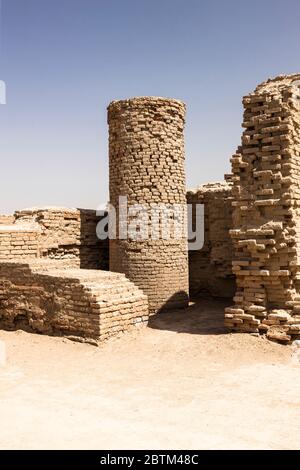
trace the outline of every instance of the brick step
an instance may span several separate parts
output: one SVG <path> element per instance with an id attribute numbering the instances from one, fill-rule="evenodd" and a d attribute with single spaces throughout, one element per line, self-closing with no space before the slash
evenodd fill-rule
<path id="1" fill-rule="evenodd" d="M 75 337 L 81 340 L 90 340 L 97 343 L 132 327 L 147 325 L 149 313 L 147 296 L 122 274 L 104 271 L 82 270 L 67 267 L 62 265 L 55 267 L 52 262 L 17 262 L 10 262 L 0 263 L 0 327 L 11 329 L 23 327 L 40 333 L 59 334 Z"/>

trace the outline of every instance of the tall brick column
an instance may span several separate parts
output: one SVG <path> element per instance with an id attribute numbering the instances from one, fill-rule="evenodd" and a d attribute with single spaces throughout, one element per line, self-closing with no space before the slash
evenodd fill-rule
<path id="1" fill-rule="evenodd" d="M 233 268 L 237 281 L 237 290 L 234 300 L 236 305 L 226 310 L 226 323 L 231 329 L 239 331 L 266 333 L 271 340 L 287 341 L 300 336 L 300 166 L 300 89 L 300 75 L 277 77 L 258 86 L 255 91 L 244 98 L 243 102 L 245 110 L 244 115 L 242 143 L 237 152 L 232 158 L 232 168 L 234 176 L 233 230 L 231 232 L 235 252 Z"/>
<path id="2" fill-rule="evenodd" d="M 119 196 L 127 196 L 128 205 L 141 204 L 149 209 L 152 204 L 186 204 L 186 195 L 184 158 L 184 142 L 185 106 L 182 102 L 171 99 L 146 97 L 112 102 L 108 108 L 109 140 L 110 170 L 110 202 L 117 210 L 117 222 L 119 222 Z M 110 241 L 110 267 L 112 271 L 122 272 L 148 295 L 150 312 L 152 314 L 162 310 L 184 307 L 188 304 L 188 261 L 186 232 L 181 238 L 159 239 L 128 240 L 120 239 L 117 232 L 117 239 Z"/>

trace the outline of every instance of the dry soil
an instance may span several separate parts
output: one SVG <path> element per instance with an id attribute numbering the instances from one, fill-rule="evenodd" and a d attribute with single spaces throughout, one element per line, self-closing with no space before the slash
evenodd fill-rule
<path id="1" fill-rule="evenodd" d="M 6 365 L 0 367 L 0 449 L 181 449 L 295 449 L 300 447 L 300 361 L 291 347 L 279 345 L 247 334 L 228 334 L 222 325 L 224 303 L 203 299 L 186 311 L 164 314 L 152 320 L 149 328 L 125 334 L 98 347 L 72 342 L 66 339 L 29 334 L 21 331 L 13 332 L 0 331 L 0 341 L 5 342 L 7 357 Z"/>

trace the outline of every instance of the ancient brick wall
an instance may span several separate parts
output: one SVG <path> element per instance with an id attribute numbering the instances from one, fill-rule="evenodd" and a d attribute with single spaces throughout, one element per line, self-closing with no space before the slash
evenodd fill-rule
<path id="1" fill-rule="evenodd" d="M 300 220 L 300 99 L 299 86 L 300 74 L 291 76 L 281 76 L 268 81 L 257 87 L 255 91 L 244 98 L 243 102 L 245 110 L 244 115 L 242 143 L 237 152 L 232 158 L 232 169 L 234 176 L 233 229 L 231 233 L 234 245 L 233 271 L 237 280 L 237 291 L 234 298 L 235 306 L 226 310 L 226 323 L 232 330 L 265 333 L 271 339 L 287 342 L 299 336 L 300 332 L 299 258 Z"/>
<path id="2" fill-rule="evenodd" d="M 154 204 L 186 204 L 184 157 L 184 141 L 185 105 L 180 101 L 161 98 L 152 98 L 146 97 L 112 102 L 108 109 L 110 169 L 110 202 L 116 209 L 119 216 L 119 196 L 127 196 L 128 205 L 141 204 L 148 209 Z M 186 232 L 182 237 L 156 240 L 151 238 L 136 240 L 132 238 L 124 240 L 118 238 L 110 241 L 110 267 L 112 271 L 123 272 L 148 295 L 151 314 L 167 308 L 186 307 L 188 300 L 188 261 Z M 186 227 L 183 222 L 183 232 Z"/>
<path id="3" fill-rule="evenodd" d="M 108 269 L 108 242 L 98 240 L 96 233 L 96 226 L 100 219 L 93 210 L 58 208 L 34 208 L 15 212 L 15 225 L 36 224 L 40 227 L 39 246 L 40 257 L 55 259 L 76 259 L 80 267 L 84 269 Z"/>
<path id="4" fill-rule="evenodd" d="M 12 215 L 1 215 L 0 213 L 0 225 L 9 225 L 14 223 L 14 216 Z"/>
<path id="5" fill-rule="evenodd" d="M 64 335 L 74 339 L 86 340 L 96 343 L 134 327 L 147 326 L 148 316 L 148 305 L 146 296 L 122 274 L 112 273 L 105 271 L 85 270 L 74 267 L 74 260 L 68 261 L 33 260 L 29 262 L 0 262 L 0 328 L 9 329 L 23 329 L 30 331 L 55 335 Z"/>
<path id="6" fill-rule="evenodd" d="M 211 183 L 203 185 L 198 188 L 187 193 L 187 202 L 193 206 L 201 203 L 204 207 L 204 244 L 201 249 L 189 251 L 189 274 L 190 290 L 191 296 L 196 296 L 202 293 L 208 293 L 213 296 L 218 297 L 227 297 L 232 298 L 235 291 L 235 277 L 232 272 L 232 265 L 233 249 L 232 242 L 229 231 L 232 227 L 232 183 L 224 181 L 224 182 Z M 196 213 L 193 209 L 193 225 L 195 228 L 195 219 Z"/>
<path id="7" fill-rule="evenodd" d="M 31 226 L 23 225 L 15 226 L 17 225 L 0 225 L 0 261 L 14 259 L 26 259 L 39 257 L 39 232 L 38 227 L 35 228 Z"/>

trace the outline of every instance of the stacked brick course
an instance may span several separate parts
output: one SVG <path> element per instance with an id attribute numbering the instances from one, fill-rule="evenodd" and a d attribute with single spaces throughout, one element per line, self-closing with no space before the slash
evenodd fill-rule
<path id="1" fill-rule="evenodd" d="M 39 231 L 38 227 L 33 227 L 29 225 L 21 225 L 17 226 L 13 225 L 9 226 L 5 225 L 0 225 L 0 262 L 11 259 L 22 259 L 39 258 Z"/>
<path id="2" fill-rule="evenodd" d="M 12 227 L 13 233 L 20 227 L 34 227 L 38 234 L 39 255 L 41 258 L 58 259 L 72 259 L 77 260 L 78 266 L 84 269 L 96 269 L 100 268 L 104 269 L 108 269 L 108 242 L 98 240 L 96 233 L 96 226 L 100 219 L 93 210 L 58 208 L 35 208 L 16 211 L 14 217 L 15 223 Z"/>
<path id="3" fill-rule="evenodd" d="M 29 263 L 15 262 L 0 262 L 0 328 L 13 329 L 20 328 L 34 332 L 68 336 L 72 339 L 78 339 L 98 343 L 135 326 L 146 326 L 148 319 L 148 308 L 147 297 L 123 275 L 104 271 L 78 269 L 74 267 L 74 261 L 63 261 L 37 260 Z"/>
<path id="4" fill-rule="evenodd" d="M 186 204 L 184 157 L 184 143 L 185 105 L 180 101 L 162 98 L 144 97 L 112 102 L 108 109 L 110 168 L 110 203 L 119 211 L 119 196 L 127 196 L 128 205 L 141 204 L 148 209 L 154 204 Z M 117 232 L 117 240 L 110 240 L 110 267 L 112 271 L 123 272 L 148 295 L 151 314 L 166 309 L 184 307 L 188 304 L 188 264 L 186 228 L 183 221 L 183 236 L 179 239 L 172 237 L 167 240 L 159 239 L 135 240 L 131 238 L 122 241 Z"/>
<path id="5" fill-rule="evenodd" d="M 244 98 L 243 102 L 245 109 L 244 115 L 242 144 L 232 159 L 232 169 L 234 176 L 233 229 L 231 233 L 234 245 L 233 271 L 237 281 L 237 291 L 234 298 L 235 305 L 226 310 L 226 323 L 232 330 L 266 334 L 269 339 L 287 342 L 300 336 L 300 292 L 299 288 L 300 222 L 300 93 L 299 87 L 300 74 L 290 76 L 281 76 L 263 83 L 255 91 Z"/>
<path id="6" fill-rule="evenodd" d="M 14 223 L 14 219 L 15 220 L 13 215 L 1 215 L 0 213 L 0 225 L 9 225 Z"/>
<path id="7" fill-rule="evenodd" d="M 189 251 L 189 272 L 190 292 L 192 296 L 196 296 L 203 292 L 206 292 L 215 297 L 233 297 L 235 289 L 235 280 L 232 271 L 232 262 L 233 250 L 232 241 L 229 232 L 232 227 L 232 183 L 224 181 L 224 182 L 209 183 L 187 193 L 187 202 L 192 205 L 201 204 L 204 206 L 204 244 L 201 249 Z M 195 217 L 196 213 L 193 209 L 193 224 L 195 227 Z"/>

